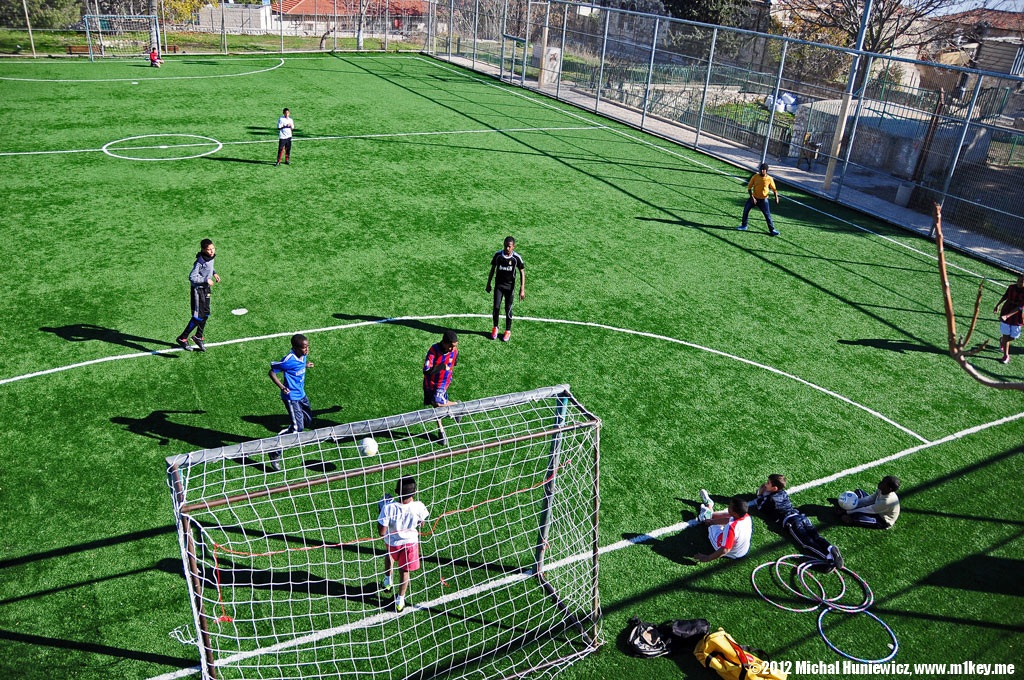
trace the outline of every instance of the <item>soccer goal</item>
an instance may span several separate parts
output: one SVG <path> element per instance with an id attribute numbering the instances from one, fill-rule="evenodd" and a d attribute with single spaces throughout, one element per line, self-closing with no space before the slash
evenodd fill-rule
<path id="1" fill-rule="evenodd" d="M 601 423 L 563 385 L 264 439 L 167 458 L 168 474 L 203 674 L 207 678 L 353 677 L 366 678 L 497 678 L 552 675 L 601 645 L 598 579 L 599 435 Z M 380 587 L 385 549 L 376 521 L 384 494 L 394 494 L 397 479 L 416 477 L 417 497 L 431 512 L 420 532 L 421 569 L 413 573 L 405 607 L 400 613 Z M 376 454 L 362 456 L 360 442 L 370 436 L 378 443 Z"/>
<path id="2" fill-rule="evenodd" d="M 156 15 L 87 15 L 83 17 L 85 26 L 91 59 L 102 57 L 140 58 L 149 54 L 151 48 L 160 46 L 159 28 Z"/>

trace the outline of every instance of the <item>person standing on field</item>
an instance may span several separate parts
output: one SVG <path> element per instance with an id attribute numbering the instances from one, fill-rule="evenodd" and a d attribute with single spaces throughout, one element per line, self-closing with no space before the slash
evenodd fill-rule
<path id="1" fill-rule="evenodd" d="M 279 436 L 287 434 L 303 432 L 306 426 L 312 423 L 313 415 L 310 401 L 305 391 L 306 368 L 313 368 L 313 362 L 308 361 L 309 341 L 304 334 L 294 334 L 291 339 L 291 351 L 279 361 L 271 361 L 268 377 L 280 391 L 280 395 L 290 419 L 290 424 L 279 432 Z M 270 457 L 270 465 L 276 472 L 281 469 L 280 461 L 281 457 L 280 452 L 271 452 Z M 279 372 L 285 378 L 283 383 L 278 376 Z"/>
<path id="2" fill-rule="evenodd" d="M 384 577 L 381 589 L 384 593 L 390 595 L 394 590 L 393 571 L 397 566 L 399 573 L 398 592 L 394 599 L 395 612 L 402 612 L 406 605 L 406 598 L 411 580 L 411 573 L 420 569 L 419 530 L 429 516 L 428 508 L 414 497 L 417 489 L 414 477 L 403 477 L 396 484 L 395 493 L 398 500 L 386 498 L 382 501 L 377 523 L 380 537 L 384 539 L 387 551 L 384 557 Z"/>
<path id="3" fill-rule="evenodd" d="M 294 122 L 290 115 L 290 110 L 284 107 L 282 116 L 278 120 L 277 126 L 279 133 L 279 143 L 276 167 L 280 165 L 283 157 L 285 165 L 290 165 L 290 155 L 294 126 Z"/>
<path id="4" fill-rule="evenodd" d="M 774 193 L 777 205 L 780 199 L 774 180 L 768 173 L 769 168 L 767 164 L 762 163 L 757 174 L 751 177 L 747 185 L 748 199 L 744 207 L 741 225 L 737 229 L 741 231 L 746 231 L 748 227 L 748 219 L 751 209 L 756 206 L 764 215 L 768 228 L 769 236 L 778 236 L 780 232 L 774 228 L 773 220 L 770 207 L 770 193 Z"/>
<path id="5" fill-rule="evenodd" d="M 494 280 L 494 286 L 491 340 L 498 339 L 499 312 L 502 300 L 504 300 L 505 318 L 505 330 L 501 339 L 504 343 L 509 341 L 511 334 L 513 297 L 515 286 L 516 271 L 518 271 L 520 280 L 519 299 L 523 300 L 525 296 L 525 265 L 522 257 L 514 249 L 516 240 L 511 236 L 507 236 L 504 241 L 503 250 L 496 252 L 492 258 L 486 290 L 489 294 L 492 290 L 492 280 Z"/>
<path id="6" fill-rule="evenodd" d="M 437 408 L 453 405 L 457 403 L 449 398 L 448 389 L 452 380 L 454 368 L 458 360 L 458 336 L 454 330 L 446 330 L 443 334 L 441 341 L 432 345 L 429 349 L 423 367 L 423 385 L 424 405 Z M 447 442 L 446 434 L 440 418 L 437 418 L 438 430 L 437 440 L 443 444 Z"/>
<path id="7" fill-rule="evenodd" d="M 1024 307 L 1024 274 L 1020 274 L 1015 284 L 1008 287 L 993 309 L 993 313 L 1003 304 L 1000 314 L 1000 347 L 1003 355 L 1000 361 L 1004 364 L 1008 364 L 1010 360 L 1010 343 L 1020 337 L 1024 318 L 1022 311 Z"/>
<path id="8" fill-rule="evenodd" d="M 191 317 L 183 332 L 176 339 L 176 345 L 187 351 L 192 349 L 189 343 L 189 334 L 193 332 L 192 340 L 196 346 L 196 351 L 205 352 L 205 326 L 210 314 L 211 291 L 213 283 L 220 283 L 221 279 L 215 270 L 214 263 L 216 249 L 211 239 L 203 239 L 193 267 L 189 275 L 189 280 L 191 288 Z"/>

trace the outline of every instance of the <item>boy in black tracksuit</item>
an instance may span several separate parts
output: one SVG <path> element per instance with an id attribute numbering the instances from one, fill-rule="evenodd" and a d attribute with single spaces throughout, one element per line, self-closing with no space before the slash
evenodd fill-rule
<path id="1" fill-rule="evenodd" d="M 750 510 L 757 510 L 766 518 L 774 519 L 786 530 L 802 552 L 806 555 L 823 561 L 832 569 L 842 568 L 844 563 L 839 549 L 821 536 L 811 523 L 807 516 L 795 508 L 785 489 L 787 482 L 782 474 L 773 474 L 768 477 L 767 482 L 760 487 L 756 497 L 748 504 Z"/>
<path id="2" fill-rule="evenodd" d="M 196 331 L 192 338 L 198 351 L 205 351 L 205 326 L 210 314 L 210 300 L 212 283 L 222 281 L 214 269 L 215 247 L 211 239 L 203 239 L 194 264 L 189 276 L 191 291 L 191 317 L 183 332 L 176 339 L 176 344 L 184 350 L 191 350 L 189 343 L 189 334 Z"/>

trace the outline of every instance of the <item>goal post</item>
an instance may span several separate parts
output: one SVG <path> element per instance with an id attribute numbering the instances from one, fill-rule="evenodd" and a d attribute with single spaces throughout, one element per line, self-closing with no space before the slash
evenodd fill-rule
<path id="1" fill-rule="evenodd" d="M 400 677 L 493 678 L 552 675 L 602 644 L 598 570 L 599 443 L 601 421 L 576 400 L 566 384 L 377 419 L 334 426 L 169 457 L 167 469 L 203 675 L 207 678 L 329 677 L 389 678 Z M 417 480 L 416 499 L 427 505 L 430 515 L 420 530 L 421 569 L 412 573 L 406 607 L 399 613 L 380 586 L 385 550 L 376 521 L 384 494 L 394 494 L 397 480 L 409 476 Z M 378 453 L 362 456 L 359 442 L 368 436 L 377 440 Z"/>
<path id="2" fill-rule="evenodd" d="M 151 48 L 160 46 L 159 24 L 155 15 L 85 15 L 83 19 L 87 36 L 90 58 L 94 60 L 101 57 L 128 58 L 139 58 L 149 54 Z"/>

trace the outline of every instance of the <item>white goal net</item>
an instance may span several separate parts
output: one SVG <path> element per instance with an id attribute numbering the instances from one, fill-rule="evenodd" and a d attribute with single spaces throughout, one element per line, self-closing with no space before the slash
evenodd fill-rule
<path id="1" fill-rule="evenodd" d="M 565 385 L 275 437 L 166 459 L 204 678 L 493 678 L 552 675 L 601 645 L 598 585 L 598 475 L 600 419 L 586 411 Z M 421 569 L 413 571 L 404 609 L 397 612 L 393 596 L 381 590 L 386 548 L 378 533 L 379 504 L 385 494 L 394 494 L 397 479 L 412 476 L 417 482 L 416 499 L 428 506 L 429 517 L 420 529 Z M 376 454 L 362 456 L 359 442 L 369 436 L 379 444 Z"/>
<path id="2" fill-rule="evenodd" d="M 87 15 L 83 17 L 88 41 L 90 58 L 107 57 L 140 58 L 149 54 L 152 48 L 159 48 L 160 42 L 158 23 L 156 15 Z"/>

